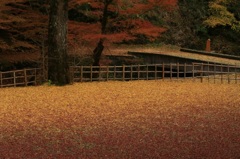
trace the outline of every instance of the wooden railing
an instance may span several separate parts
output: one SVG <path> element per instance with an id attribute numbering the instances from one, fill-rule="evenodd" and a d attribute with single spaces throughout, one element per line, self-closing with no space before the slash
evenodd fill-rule
<path id="1" fill-rule="evenodd" d="M 121 81 L 140 80 L 144 80 L 171 79 L 198 79 L 202 82 L 204 81 L 218 83 L 216 82 L 227 83 L 240 83 L 240 66 L 212 64 L 204 63 L 181 64 L 177 63 L 165 64 L 135 65 L 109 66 L 70 66 L 70 77 L 72 82 L 102 81 L 115 80 Z M 20 86 L 37 85 L 41 83 L 43 79 L 42 73 L 42 69 L 35 68 L 31 69 L 16 70 L 5 72 L 0 72 L 0 87 L 13 87 Z"/>
<path id="2" fill-rule="evenodd" d="M 234 65 L 213 64 L 206 63 L 194 63 L 194 67 L 193 72 L 197 73 L 199 75 L 193 75 L 193 77 L 198 78 L 203 82 L 203 80 L 207 80 L 208 82 L 219 83 L 219 82 L 222 83 L 226 82 L 229 83 L 239 83 L 240 79 L 240 66 Z"/>
<path id="3" fill-rule="evenodd" d="M 123 81 L 133 80 L 137 80 L 170 79 L 180 79 L 190 78 L 199 79 L 202 81 L 207 77 L 209 82 L 211 78 L 215 80 L 220 79 L 222 82 L 226 79 L 229 81 L 233 81 L 234 80 L 237 84 L 240 79 L 239 75 L 240 73 L 240 66 L 224 65 L 212 64 L 204 63 L 182 64 L 176 63 L 174 64 L 160 64 L 138 65 L 134 65 L 112 66 L 74 66 L 70 67 L 71 71 L 71 79 L 73 82 L 96 81 L 120 80 Z"/>
<path id="4" fill-rule="evenodd" d="M 34 68 L 32 69 L 14 70 L 15 71 L 0 72 L 0 87 L 13 87 L 20 86 L 37 85 L 39 83 L 40 83 L 42 76 L 42 70 L 38 68 Z"/>

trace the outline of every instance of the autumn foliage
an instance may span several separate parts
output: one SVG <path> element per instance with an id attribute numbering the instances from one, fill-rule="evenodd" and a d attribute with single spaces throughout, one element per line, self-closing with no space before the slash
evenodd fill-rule
<path id="1" fill-rule="evenodd" d="M 148 0 L 147 2 L 138 0 L 129 0 L 131 1 L 117 0 L 95 1 L 96 0 L 88 1 L 81 0 L 79 1 L 70 1 L 70 7 L 75 8 L 80 8 L 76 11 L 83 16 L 87 17 L 92 20 L 86 22 L 82 22 L 71 24 L 78 28 L 79 32 L 79 37 L 85 40 L 90 41 L 98 42 L 99 38 L 104 38 L 111 42 L 119 42 L 131 40 L 136 39 L 139 34 L 144 35 L 151 40 L 157 37 L 166 30 L 163 27 L 152 24 L 148 19 L 144 19 L 143 15 L 150 11 L 159 7 L 162 7 L 166 9 L 172 9 L 176 6 L 177 0 L 166 1 L 168 0 Z M 107 16 L 107 23 L 103 31 L 102 21 L 105 16 Z M 107 14 L 108 15 L 103 15 L 103 11 L 106 6 L 105 2 L 110 4 L 107 7 Z M 74 38 L 75 33 L 70 32 L 70 37 Z"/>
<path id="2" fill-rule="evenodd" d="M 94 42 L 96 46 L 93 52 L 93 57 L 94 61 L 93 65 L 99 65 L 100 58 L 106 44 L 107 43 L 117 43 L 130 41 L 135 40 L 140 40 L 139 35 L 151 41 L 159 37 L 161 33 L 165 31 L 163 27 L 153 25 L 149 19 L 144 18 L 144 15 L 148 12 L 159 7 L 173 8 L 176 4 L 176 0 L 167 1 L 163 0 L 146 0 L 148 1 L 132 0 L 128 1 L 122 0 L 112 0 L 96 1 L 94 0 L 90 1 L 86 1 L 71 1 L 73 2 L 69 5 L 74 7 L 78 10 L 74 12 L 90 20 L 85 21 L 83 17 L 81 22 L 86 21 L 80 25 L 78 30 L 83 30 L 80 32 L 80 36 L 84 41 Z M 82 28 L 80 27 L 85 26 Z"/>

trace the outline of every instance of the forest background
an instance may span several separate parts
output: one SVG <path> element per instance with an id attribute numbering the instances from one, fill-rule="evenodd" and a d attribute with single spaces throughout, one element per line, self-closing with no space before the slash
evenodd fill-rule
<path id="1" fill-rule="evenodd" d="M 240 1 L 236 0 L 178 0 L 174 8 L 168 9 L 159 7 L 155 9 L 151 10 L 140 16 L 144 19 L 148 20 L 155 25 L 161 27 L 163 30 L 160 36 L 153 41 L 142 34 L 139 34 L 137 39 L 128 41 L 121 41 L 121 43 L 128 44 L 139 44 L 143 45 L 148 44 L 169 44 L 187 48 L 203 50 L 207 39 L 211 38 L 212 49 L 216 52 L 235 55 L 240 55 L 240 41 L 239 37 L 240 15 Z M 36 59 L 36 57 L 39 57 L 47 51 L 49 8 L 49 0 L 2 0 L 0 3 L 1 10 L 0 11 L 0 55 L 1 71 L 8 66 L 9 62 L 16 61 L 24 61 Z M 96 21 L 95 17 L 90 14 L 91 8 L 87 1 L 85 4 L 78 5 L 77 0 L 70 0 L 68 16 L 69 20 L 68 33 L 68 53 L 72 54 L 76 53 L 81 54 L 92 51 L 95 46 L 91 44 L 89 44 L 82 34 L 83 30 L 92 30 L 87 26 L 82 25 L 88 23 L 92 24 Z M 175 3 L 177 1 L 167 1 L 170 3 Z M 92 45 L 93 48 L 88 47 Z"/>

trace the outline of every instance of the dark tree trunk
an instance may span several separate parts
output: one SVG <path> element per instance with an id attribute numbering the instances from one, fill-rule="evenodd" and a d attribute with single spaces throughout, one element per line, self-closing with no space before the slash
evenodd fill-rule
<path id="1" fill-rule="evenodd" d="M 98 43 L 96 48 L 94 49 L 93 54 L 94 61 L 93 65 L 95 66 L 99 66 L 100 59 L 104 48 L 103 42 L 105 41 L 102 39 L 100 39 Z"/>
<path id="2" fill-rule="evenodd" d="M 67 36 L 68 24 L 67 26 L 68 18 L 68 0 L 51 0 L 50 5 L 50 12 L 48 38 L 48 46 L 49 44 L 48 51 L 48 77 L 52 82 L 53 83 L 59 85 L 64 85 L 69 83 L 69 68 L 67 58 Z"/>
<path id="3" fill-rule="evenodd" d="M 108 11 L 108 7 L 112 2 L 114 0 L 104 0 L 104 6 L 103 15 L 101 21 L 101 34 L 106 34 L 106 29 L 108 22 L 108 18 L 109 14 Z M 93 65 L 95 66 L 99 66 L 99 62 L 103 51 L 104 49 L 104 39 L 101 38 L 98 43 L 96 47 L 93 52 L 93 57 L 94 61 Z"/>

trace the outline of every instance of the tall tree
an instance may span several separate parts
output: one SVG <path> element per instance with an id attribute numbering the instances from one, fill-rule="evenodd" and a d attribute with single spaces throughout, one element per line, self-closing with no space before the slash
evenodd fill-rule
<path id="1" fill-rule="evenodd" d="M 79 21 L 82 22 L 81 28 L 83 33 L 82 37 L 88 41 L 97 41 L 96 47 L 93 52 L 94 65 L 99 65 L 99 61 L 103 50 L 106 43 L 122 42 L 123 41 L 136 40 L 140 37 L 143 37 L 149 40 L 152 40 L 158 37 L 161 33 L 165 31 L 164 27 L 157 26 L 153 24 L 147 19 L 144 18 L 144 14 L 153 9 L 160 6 L 163 7 L 164 5 L 166 9 L 171 9 L 176 6 L 177 0 L 128 0 L 130 1 L 122 0 L 84 0 L 79 0 L 77 3 L 72 1 L 71 5 L 78 9 L 79 15 L 82 16 Z M 84 20 L 88 19 L 88 21 Z"/>
<path id="2" fill-rule="evenodd" d="M 69 83 L 69 68 L 67 58 L 68 57 L 67 52 L 67 36 L 68 24 L 67 26 L 68 18 L 68 0 L 51 0 L 50 3 L 50 14 L 49 23 L 48 44 L 49 44 L 48 51 L 48 74 L 49 80 L 50 80 L 55 84 L 60 85 L 64 85 Z"/>

